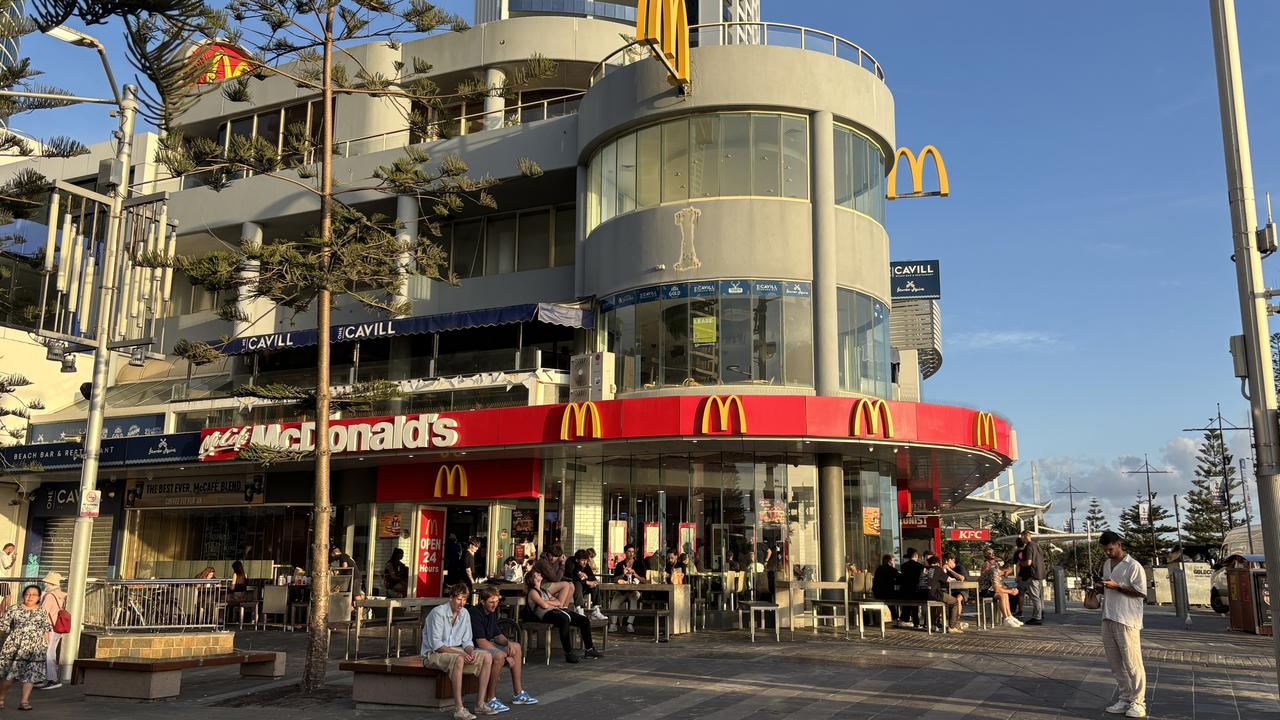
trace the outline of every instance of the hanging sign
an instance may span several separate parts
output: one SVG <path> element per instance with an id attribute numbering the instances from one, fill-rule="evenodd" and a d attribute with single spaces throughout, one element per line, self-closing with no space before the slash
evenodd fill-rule
<path id="1" fill-rule="evenodd" d="M 82 502 L 80 503 L 79 516 L 87 518 L 98 518 L 101 500 L 101 491 L 95 490 L 84 492 Z"/>
<path id="2" fill-rule="evenodd" d="M 445 510 L 423 507 L 420 511 L 416 555 L 416 597 L 439 597 L 442 593 L 443 570 L 442 566 L 445 522 Z"/>

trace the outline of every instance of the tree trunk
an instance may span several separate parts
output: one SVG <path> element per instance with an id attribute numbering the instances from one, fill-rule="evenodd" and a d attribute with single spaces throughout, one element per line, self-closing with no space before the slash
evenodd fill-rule
<path id="1" fill-rule="evenodd" d="M 322 74 L 323 122 L 320 165 L 321 205 L 320 211 L 321 275 L 323 285 L 316 298 L 318 351 L 316 390 L 316 430 L 312 525 L 313 533 L 311 579 L 312 599 L 308 621 L 308 645 L 301 688 L 307 693 L 323 688 L 329 659 L 328 616 L 330 525 L 332 514 L 330 503 L 330 451 L 329 438 L 330 400 L 330 338 L 331 296 L 326 279 L 332 231 L 333 90 L 332 83 L 334 10 L 331 4 L 327 11 Z"/>

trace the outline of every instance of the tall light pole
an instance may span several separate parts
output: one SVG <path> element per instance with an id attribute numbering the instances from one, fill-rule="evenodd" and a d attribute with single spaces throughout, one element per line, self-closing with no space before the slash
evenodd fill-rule
<path id="1" fill-rule="evenodd" d="M 1149 529 L 1149 538 L 1151 545 L 1153 568 L 1157 566 L 1158 552 L 1157 539 L 1155 530 L 1154 505 L 1150 478 L 1150 474 L 1172 474 L 1167 470 L 1158 470 L 1150 466 L 1148 457 L 1145 453 L 1143 466 L 1135 470 L 1125 472 L 1125 474 L 1144 474 L 1146 479 L 1147 502 L 1148 514 L 1147 522 Z"/>
<path id="2" fill-rule="evenodd" d="M 1267 294 L 1263 280 L 1260 253 L 1255 242 L 1257 219 L 1234 4 L 1234 0 L 1210 0 L 1215 62 L 1217 72 L 1227 185 L 1243 334 L 1243 342 L 1253 428 L 1256 434 L 1255 451 L 1255 475 L 1259 496 L 1259 516 L 1263 533 L 1265 555 L 1272 558 L 1280 557 L 1280 448 L 1280 429 L 1277 425 L 1276 398 L 1267 314 Z M 1268 578 L 1271 597 L 1280 597 L 1280 573 L 1273 569 Z M 1274 635 L 1278 678 L 1280 674 L 1280 632 Z"/>

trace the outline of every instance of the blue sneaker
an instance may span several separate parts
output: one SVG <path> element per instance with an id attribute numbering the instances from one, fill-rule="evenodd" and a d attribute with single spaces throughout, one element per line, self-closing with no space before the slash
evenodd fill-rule
<path id="1" fill-rule="evenodd" d="M 495 697 L 487 703 L 488 707 L 498 713 L 508 712 L 510 708 L 502 703 Z"/>
<path id="2" fill-rule="evenodd" d="M 538 700 L 530 695 L 525 691 L 523 691 L 512 698 L 511 703 L 514 705 L 530 705 L 537 704 Z"/>

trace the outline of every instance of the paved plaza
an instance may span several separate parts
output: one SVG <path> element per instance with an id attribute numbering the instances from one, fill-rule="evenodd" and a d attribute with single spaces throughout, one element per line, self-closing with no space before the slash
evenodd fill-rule
<path id="1" fill-rule="evenodd" d="M 1045 626 L 979 631 L 944 637 L 911 630 L 890 630 L 887 637 L 847 641 L 826 631 L 815 638 L 807 630 L 751 644 L 743 631 L 708 631 L 656 645 L 641 635 L 618 638 L 611 634 L 606 659 L 571 666 L 555 658 L 547 668 L 536 651 L 527 666 L 525 686 L 541 703 L 512 709 L 507 718 L 657 720 L 681 718 L 739 720 L 776 718 L 911 720 L 1101 718 L 1114 688 L 1102 654 L 1097 614 L 1076 610 L 1063 615 L 1047 615 Z M 1150 717 L 1173 720 L 1280 719 L 1271 639 L 1226 632 L 1224 619 L 1207 612 L 1196 613 L 1189 629 L 1168 610 L 1151 608 L 1144 638 L 1148 672 Z M 341 639 L 336 636 L 329 688 L 318 696 L 300 697 L 295 690 L 305 638 L 299 633 L 247 632 L 238 635 L 238 648 L 288 650 L 290 677 L 280 681 L 241 679 L 232 667 L 186 671 L 179 700 L 157 703 L 87 701 L 74 686 L 35 694 L 33 718 L 247 718 L 279 720 L 331 716 L 371 718 L 448 717 L 444 712 L 357 710 L 350 698 L 350 675 L 337 670 Z M 361 651 L 380 653 L 381 640 L 366 637 Z M 508 697 L 511 686 L 505 677 L 498 697 Z M 12 712 L 18 700 L 13 692 L 6 712 Z"/>

